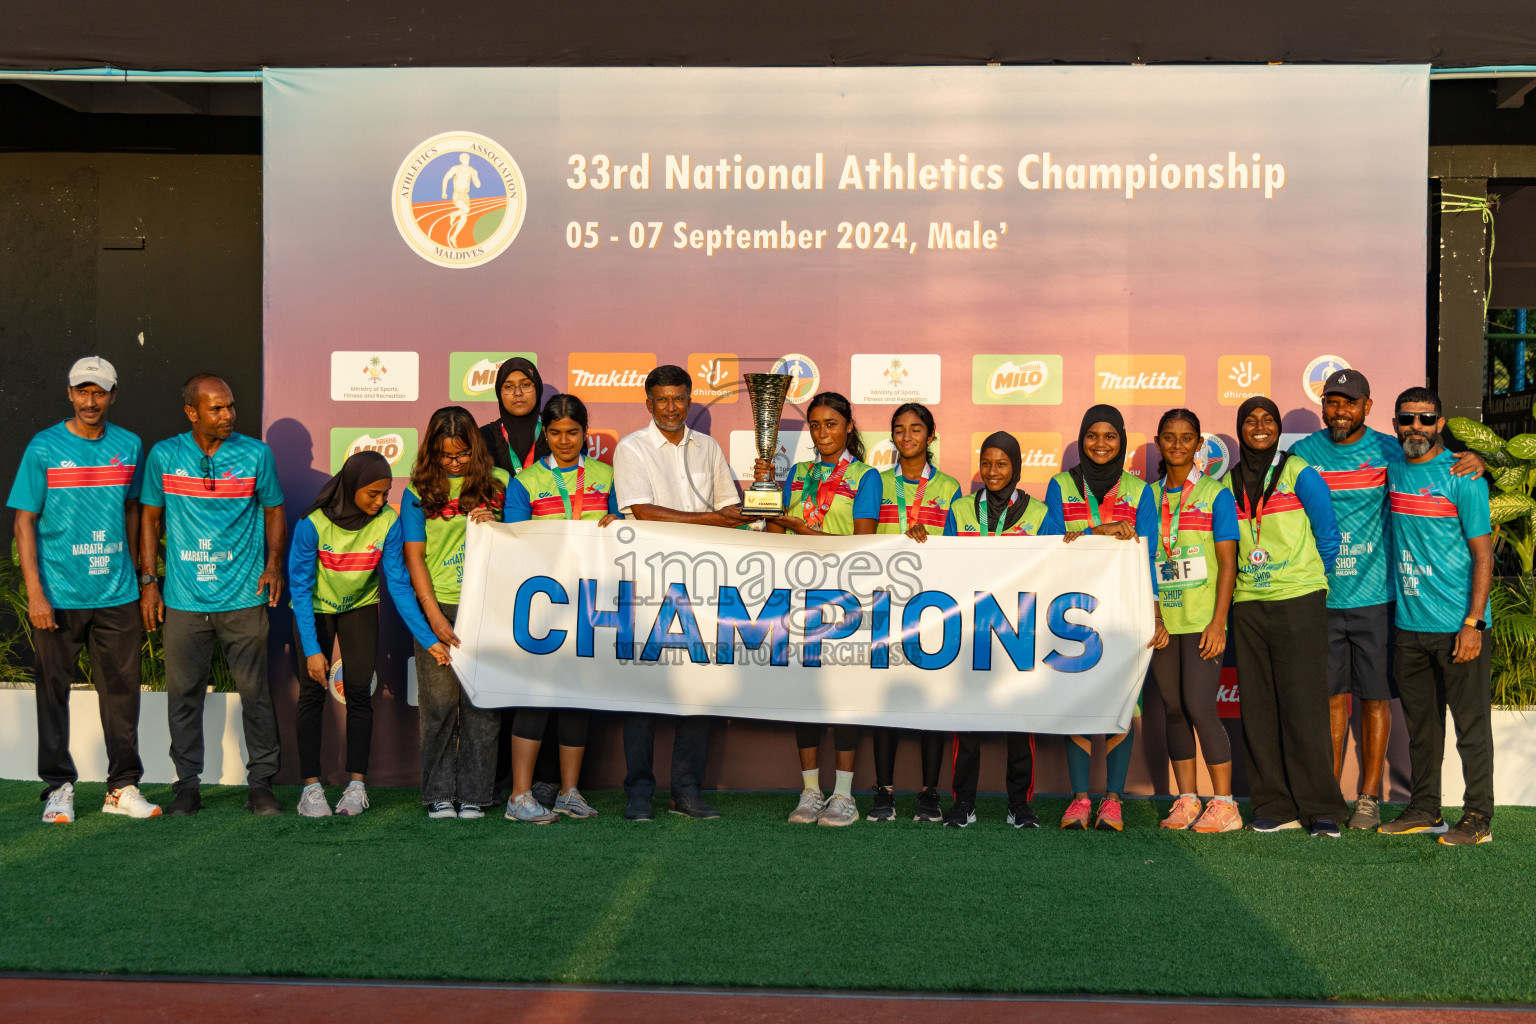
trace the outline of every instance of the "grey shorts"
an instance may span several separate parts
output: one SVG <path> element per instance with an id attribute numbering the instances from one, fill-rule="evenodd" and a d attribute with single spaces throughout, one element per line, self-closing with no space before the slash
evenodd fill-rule
<path id="1" fill-rule="evenodd" d="M 1398 696 L 1396 682 L 1392 672 L 1392 639 L 1394 631 L 1394 606 L 1390 603 L 1347 609 L 1327 609 L 1329 652 L 1327 672 L 1330 696 L 1351 695 L 1362 700 L 1388 700 Z"/>

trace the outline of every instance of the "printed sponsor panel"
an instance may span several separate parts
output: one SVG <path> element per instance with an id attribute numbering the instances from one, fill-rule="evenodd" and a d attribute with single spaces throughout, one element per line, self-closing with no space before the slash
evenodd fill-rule
<path id="1" fill-rule="evenodd" d="M 1220 718 L 1241 719 L 1241 711 L 1236 667 L 1225 666 L 1221 669 L 1217 697 L 1218 714 Z"/>
<path id="2" fill-rule="evenodd" d="M 1332 354 L 1318 356 L 1309 362 L 1302 375 L 1302 388 L 1307 398 L 1317 405 L 1321 405 L 1324 383 L 1334 372 L 1351 368 L 1351 364 L 1341 357 Z"/>
<path id="3" fill-rule="evenodd" d="M 790 431 L 780 430 L 777 439 L 777 449 L 774 459 L 775 479 L 780 482 L 787 478 L 790 468 L 796 463 L 817 457 L 809 431 Z M 729 464 L 738 481 L 750 483 L 753 479 L 753 468 L 757 456 L 755 434 L 754 430 L 731 430 L 727 455 Z"/>
<path id="4" fill-rule="evenodd" d="M 613 455 L 619 436 L 617 432 L 609 429 L 594 429 L 587 432 L 586 457 L 612 465 Z"/>
<path id="5" fill-rule="evenodd" d="M 1239 406 L 1250 397 L 1259 396 L 1272 397 L 1271 372 L 1271 361 L 1268 355 L 1251 354 L 1247 355 L 1220 355 L 1217 361 L 1217 396 L 1219 404 L 1226 406 Z"/>
<path id="6" fill-rule="evenodd" d="M 789 353 L 777 359 L 769 372 L 787 374 L 795 378 L 789 389 L 786 403 L 798 406 L 803 405 L 811 400 L 820 388 L 820 373 L 817 364 L 808 356 L 798 353 Z"/>
<path id="7" fill-rule="evenodd" d="M 1186 392 L 1186 361 L 1183 355 L 1100 354 L 1094 357 L 1094 402 L 1118 405 L 1153 405 L 1167 408 L 1184 404 Z"/>
<path id="8" fill-rule="evenodd" d="M 691 353 L 685 365 L 693 380 L 692 398 L 695 403 L 718 404 L 734 404 L 744 389 L 740 377 L 739 359 L 736 353 L 717 352 Z"/>
<path id="9" fill-rule="evenodd" d="M 1062 356 L 1053 354 L 1029 355 L 976 354 L 972 358 L 972 399 L 974 404 L 1059 405 L 1062 401 Z"/>
<path id="10" fill-rule="evenodd" d="M 330 394 L 332 401 L 417 401 L 419 397 L 419 353 L 412 351 L 393 351 L 340 350 L 331 352 Z"/>
<path id="11" fill-rule="evenodd" d="M 330 431 L 330 472 L 337 473 L 348 457 L 359 451 L 372 450 L 381 453 L 390 464 L 394 477 L 409 477 L 417 451 L 418 431 L 414 428 L 386 426 L 382 427 L 336 427 Z"/>
<path id="12" fill-rule="evenodd" d="M 392 210 L 401 239 L 420 257 L 442 268 L 461 269 L 482 265 L 498 257 L 518 235 L 528 206 L 523 174 L 511 153 L 489 138 L 472 132 L 452 131 L 428 138 L 407 153 L 396 173 L 392 193 Z"/>
<path id="13" fill-rule="evenodd" d="M 538 367 L 538 355 L 533 352 L 451 352 L 449 358 L 449 398 L 455 402 L 496 402 L 498 398 L 495 389 L 496 378 L 500 365 L 509 358 L 520 357 L 527 359 Z M 545 388 L 546 393 L 552 390 L 548 381 Z"/>
<path id="14" fill-rule="evenodd" d="M 571 352 L 568 361 L 568 378 L 566 391 L 577 396 L 587 403 L 637 403 L 643 405 L 645 400 L 644 379 L 658 364 L 655 353 L 617 352 Z"/>
<path id="15" fill-rule="evenodd" d="M 936 354 L 854 354 L 850 361 L 849 400 L 854 403 L 897 405 L 908 402 L 917 402 L 929 405 L 939 404 L 941 396 L 941 357 Z"/>

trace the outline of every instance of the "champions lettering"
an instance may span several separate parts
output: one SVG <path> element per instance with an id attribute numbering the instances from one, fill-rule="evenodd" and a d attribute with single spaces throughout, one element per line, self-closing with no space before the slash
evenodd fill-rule
<path id="1" fill-rule="evenodd" d="M 528 577 L 515 592 L 513 615 L 514 640 L 524 652 L 543 656 L 562 650 L 575 631 L 575 656 L 595 659 L 599 647 L 612 649 L 615 662 L 658 662 L 672 650 L 685 651 L 692 664 L 735 664 L 738 651 L 760 651 L 766 644 L 769 667 L 789 667 L 793 635 L 799 634 L 799 664 L 807 668 L 822 667 L 824 642 L 848 640 L 868 643 L 867 669 L 890 669 L 895 646 L 898 661 L 922 670 L 942 670 L 968 651 L 972 671 L 991 671 L 997 645 L 1017 672 L 1036 669 L 1036 593 L 1016 592 L 1012 618 L 994 594 L 976 590 L 963 609 L 960 599 L 941 591 L 920 591 L 895 608 L 890 590 L 878 589 L 864 597 L 843 589 L 773 589 L 754 616 L 735 586 L 719 586 L 706 599 L 715 607 L 716 635 L 705 638 L 693 608 L 699 603 L 683 582 L 670 584 L 649 623 L 640 620 L 636 610 L 651 607 L 636 598 L 634 581 L 620 580 L 613 609 L 598 609 L 596 579 L 578 579 L 574 602 L 565 586 L 548 575 Z M 1105 650 L 1100 632 L 1080 620 L 1097 609 L 1099 601 L 1088 593 L 1068 592 L 1052 598 L 1045 613 L 1052 646 L 1040 659 L 1047 668 L 1064 673 L 1086 672 L 1098 664 Z M 936 650 L 925 650 L 919 634 L 923 614 L 932 610 L 942 618 L 942 640 Z M 535 637 L 530 624 L 533 614 L 556 620 Z M 1081 650 L 1061 651 L 1055 640 Z M 1066 617 L 1075 610 L 1079 622 Z"/>

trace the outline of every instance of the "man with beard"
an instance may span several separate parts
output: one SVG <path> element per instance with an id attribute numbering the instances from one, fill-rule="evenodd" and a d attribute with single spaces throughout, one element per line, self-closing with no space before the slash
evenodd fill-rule
<path id="1" fill-rule="evenodd" d="M 1439 443 L 1445 424 L 1438 395 L 1424 387 L 1406 389 L 1397 399 L 1395 425 L 1406 460 L 1388 466 L 1388 486 L 1396 564 L 1396 635 L 1393 659 L 1409 734 L 1412 787 L 1411 803 L 1397 819 L 1379 829 L 1383 834 L 1439 833 L 1442 845 L 1472 845 L 1490 842 L 1493 807 L 1493 744 L 1491 728 L 1491 642 L 1486 633 L 1491 615 L 1492 550 L 1489 499 L 1484 485 L 1450 471 L 1455 458 Z M 1447 705 L 1454 719 L 1465 784 L 1462 819 L 1449 831 L 1441 815 L 1441 775 Z"/>
<path id="2" fill-rule="evenodd" d="M 1325 427 L 1295 444 L 1291 450 L 1316 468 L 1329 488 L 1342 538 L 1327 597 L 1330 720 L 1335 778 L 1341 777 L 1345 742 L 1349 730 L 1351 696 L 1361 702 L 1362 780 L 1349 828 L 1369 830 L 1381 825 L 1379 804 L 1384 795 L 1382 772 L 1392 725 L 1391 700 L 1398 695 L 1389 670 L 1393 607 L 1390 543 L 1387 518 L 1387 466 L 1404 460 L 1397 438 L 1365 426 L 1372 407 L 1369 382 L 1357 369 L 1342 369 L 1325 379 L 1322 402 Z M 1464 453 L 1452 463 L 1452 473 L 1475 478 L 1483 472 L 1483 461 L 1473 453 Z"/>

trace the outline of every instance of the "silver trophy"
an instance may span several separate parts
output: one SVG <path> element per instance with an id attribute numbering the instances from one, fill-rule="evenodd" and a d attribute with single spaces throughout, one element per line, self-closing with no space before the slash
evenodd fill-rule
<path id="1" fill-rule="evenodd" d="M 794 381 L 792 375 L 769 373 L 742 374 L 751 406 L 756 453 L 762 459 L 773 465 L 777 453 L 779 428 L 784 404 L 789 390 Z M 785 512 L 780 485 L 770 480 L 754 482 L 745 492 L 742 509 L 745 516 L 768 518 L 781 516 Z"/>

